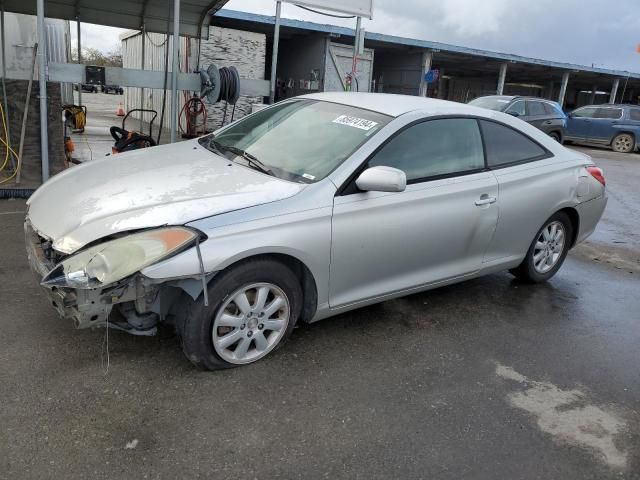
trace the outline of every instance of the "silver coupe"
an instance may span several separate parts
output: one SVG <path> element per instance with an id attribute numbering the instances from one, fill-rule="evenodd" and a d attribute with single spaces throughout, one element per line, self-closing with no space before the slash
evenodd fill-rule
<path id="1" fill-rule="evenodd" d="M 527 282 L 545 282 L 559 270 L 569 249 L 593 233 L 607 202 L 604 175 L 588 156 L 569 150 L 527 123 L 503 113 L 445 101 L 408 96 L 350 93 L 328 93 L 303 96 L 280 102 L 199 139 L 107 157 L 72 168 L 50 179 L 29 198 L 25 229 L 29 260 L 50 300 L 61 316 L 72 320 L 78 328 L 106 326 L 141 335 L 154 334 L 160 321 L 174 325 L 184 353 L 198 368 L 217 369 L 256 362 L 283 344 L 298 321 L 313 322 L 362 306 L 504 270 Z"/>

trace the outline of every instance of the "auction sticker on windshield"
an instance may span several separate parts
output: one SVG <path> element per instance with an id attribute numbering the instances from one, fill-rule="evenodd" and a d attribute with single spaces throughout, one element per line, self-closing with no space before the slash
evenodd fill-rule
<path id="1" fill-rule="evenodd" d="M 368 131 L 375 127 L 379 123 L 361 118 L 351 116 L 347 115 L 341 115 L 332 122 L 340 124 L 353 127 Z"/>

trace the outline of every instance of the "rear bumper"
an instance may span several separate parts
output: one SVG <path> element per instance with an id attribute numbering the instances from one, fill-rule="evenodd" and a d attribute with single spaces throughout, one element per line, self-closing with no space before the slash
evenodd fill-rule
<path id="1" fill-rule="evenodd" d="M 579 229 L 575 244 L 579 244 L 588 238 L 592 234 L 601 218 L 607 204 L 608 198 L 606 194 L 580 204 L 575 207 L 579 215 L 580 222 Z"/>

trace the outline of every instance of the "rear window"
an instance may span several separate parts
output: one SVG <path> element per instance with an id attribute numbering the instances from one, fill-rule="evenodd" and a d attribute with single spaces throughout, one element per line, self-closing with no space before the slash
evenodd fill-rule
<path id="1" fill-rule="evenodd" d="M 538 144 L 523 134 L 513 129 L 497 123 L 483 120 L 480 121 L 485 145 L 487 162 L 489 167 L 499 167 L 544 158 L 547 156 L 547 151 Z"/>
<path id="2" fill-rule="evenodd" d="M 622 109 L 614 108 L 598 108 L 596 112 L 595 118 L 606 119 L 618 119 L 622 117 Z"/>
<path id="3" fill-rule="evenodd" d="M 630 116 L 631 120 L 640 121 L 640 109 L 630 109 Z"/>
<path id="4" fill-rule="evenodd" d="M 564 118 L 566 116 L 560 107 L 551 103 L 545 102 L 543 102 L 543 105 L 547 114 L 557 116 Z"/>

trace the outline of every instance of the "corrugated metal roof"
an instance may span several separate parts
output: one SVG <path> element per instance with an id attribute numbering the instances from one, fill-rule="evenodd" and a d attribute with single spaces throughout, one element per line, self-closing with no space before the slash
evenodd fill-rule
<path id="1" fill-rule="evenodd" d="M 640 79 L 640 73 L 592 67 L 576 64 L 546 60 L 505 53 L 484 50 L 424 40 L 382 34 L 367 31 L 365 39 L 370 41 L 453 53 L 483 57 L 496 60 L 543 66 L 563 70 L 585 72 L 638 79 Z M 285 18 L 281 18 L 281 25 L 285 27 L 344 36 L 354 36 L 354 30 L 350 28 Z M 262 24 L 275 24 L 275 17 L 224 9 L 216 13 L 217 17 Z"/>
<path id="2" fill-rule="evenodd" d="M 143 24 L 149 32 L 165 33 L 172 32 L 172 11 L 173 2 L 165 0 L 45 0 L 45 17 L 67 20 L 74 20 L 78 19 L 83 22 L 115 27 L 131 29 L 140 29 Z M 214 13 L 226 4 L 229 0 L 186 0 L 181 2 L 180 17 L 180 35 L 196 37 L 200 34 L 202 25 L 209 26 L 206 18 L 209 13 Z M 4 0 L 4 11 L 32 15 L 36 15 L 36 0 Z M 205 39 L 209 28 L 202 28 L 202 34 Z"/>

